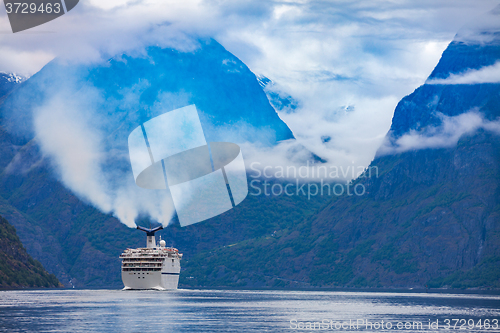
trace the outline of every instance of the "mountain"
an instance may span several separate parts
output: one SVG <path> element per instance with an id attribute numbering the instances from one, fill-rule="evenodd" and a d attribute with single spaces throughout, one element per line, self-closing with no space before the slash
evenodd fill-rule
<path id="1" fill-rule="evenodd" d="M 34 140 L 20 147 L 12 159 L 21 167 L 13 174 L 10 168 L 1 174 L 0 201 L 0 213 L 9 219 L 18 231 L 19 236 L 30 255 L 37 259 L 67 287 L 107 287 L 122 288 L 119 256 L 124 249 L 145 246 L 145 234 L 127 227 L 111 215 L 102 213 L 95 208 L 79 199 L 62 185 L 54 176 L 49 162 L 42 157 Z M 204 222 L 182 228 L 177 222 L 156 234 L 170 245 L 177 247 L 184 255 L 182 264 L 186 267 L 192 257 L 197 253 L 219 248 L 244 240 L 271 234 L 276 230 L 287 228 L 305 216 L 313 214 L 328 200 L 327 196 L 314 200 L 308 200 L 304 196 L 295 198 L 256 196 L 249 195 L 242 203 L 232 210 Z M 148 221 L 137 221 L 144 224 Z"/>
<path id="2" fill-rule="evenodd" d="M 26 80 L 26 78 L 20 76 L 13 73 L 1 73 L 0 71 L 0 98 L 4 97 L 6 95 L 12 91 L 18 84 Z"/>
<path id="3" fill-rule="evenodd" d="M 498 38 L 474 44 L 457 39 L 450 44 L 427 83 L 402 100 L 396 108 L 387 143 L 393 150 L 382 149 L 370 166 L 373 176 L 356 180 L 351 186 L 363 185 L 364 195 L 342 196 L 283 196 L 250 195 L 237 207 L 213 219 L 183 228 L 175 223 L 158 234 L 185 253 L 180 285 L 198 287 L 347 287 L 500 287 L 499 173 L 500 143 L 494 128 L 499 114 L 499 85 L 495 83 L 461 84 L 432 84 L 432 80 L 439 79 L 492 65 L 500 58 Z M 105 146 L 107 151 L 122 152 L 126 150 L 126 137 L 136 125 L 163 112 L 194 102 L 199 108 L 208 140 L 252 141 L 264 146 L 292 138 L 292 134 L 272 108 L 257 78 L 238 60 L 211 39 L 191 53 L 153 47 L 146 50 L 146 54 L 117 56 L 106 64 L 78 66 L 54 61 L 16 88 L 1 101 L 0 146 L 0 211 L 16 228 L 27 251 L 67 286 L 86 287 L 121 287 L 119 256 L 122 249 L 144 245 L 144 235 L 123 225 L 110 214 L 104 214 L 66 188 L 54 168 L 53 161 L 40 150 L 40 138 L 35 136 L 33 114 L 53 96 L 66 94 L 79 103 L 90 101 L 95 117 L 106 120 L 109 132 Z M 417 146 L 398 151 L 401 138 L 425 139 L 425 143 L 454 124 L 465 125 L 470 118 L 453 118 L 464 115 L 479 118 L 484 126 L 460 132 L 457 144 L 450 133 L 438 138 L 450 141 L 443 147 Z M 128 160 L 119 153 L 112 153 L 109 165 L 120 176 L 130 174 Z M 278 95 L 273 103 L 294 110 L 288 97 Z"/>
<path id="4" fill-rule="evenodd" d="M 207 141 L 255 142 L 265 145 L 272 145 L 280 141 L 294 138 L 292 133 L 270 104 L 255 75 L 243 63 L 214 40 L 199 40 L 199 47 L 192 51 L 185 52 L 153 46 L 146 49 L 143 54 L 133 55 L 124 54 L 118 55 L 107 62 L 89 65 L 78 65 L 56 60 L 51 62 L 19 87 L 0 107 L 3 126 L 11 133 L 27 142 L 35 136 L 33 116 L 37 108 L 61 93 L 78 102 L 92 100 L 89 104 L 78 104 L 93 109 L 94 115 L 105 115 L 105 121 L 110 123 L 112 149 L 126 145 L 128 134 L 141 123 L 166 112 L 191 104 L 195 104 L 199 113 Z"/>
<path id="5" fill-rule="evenodd" d="M 400 101 L 395 111 L 391 128 L 387 136 L 387 144 L 396 147 L 390 152 L 383 146 L 369 168 L 372 177 L 362 177 L 353 182 L 352 186 L 363 186 L 366 194 L 335 197 L 321 209 L 292 227 L 278 230 L 275 234 L 244 241 L 213 251 L 200 253 L 191 259 L 181 282 L 193 286 L 269 287 L 411 287 L 500 288 L 500 137 L 494 121 L 500 118 L 500 83 L 448 84 L 434 80 L 449 78 L 493 65 L 500 60 L 500 34 L 496 30 L 488 41 L 462 41 L 459 35 L 447 48 L 426 83 Z M 409 138 L 418 144 L 399 151 L 402 142 L 410 143 Z M 471 126 L 471 119 L 481 119 L 483 126 Z M 453 141 L 458 132 L 458 143 Z M 470 130 L 460 132 L 463 126 Z"/>
<path id="6" fill-rule="evenodd" d="M 207 141 L 227 140 L 232 142 L 251 141 L 265 146 L 274 144 L 278 141 L 293 138 L 291 131 L 280 119 L 270 104 L 255 75 L 238 59 L 213 40 L 202 41 L 199 48 L 189 53 L 155 47 L 147 48 L 146 54 L 118 56 L 103 64 L 77 65 L 55 61 L 48 64 L 39 72 L 20 84 L 0 102 L 0 213 L 14 225 L 28 253 L 38 260 L 67 287 L 122 287 L 119 255 L 126 248 L 144 246 L 145 238 L 143 233 L 127 227 L 111 214 L 105 214 L 67 188 L 61 181 L 53 160 L 42 151 L 33 124 L 33 116 L 45 104 L 56 96 L 66 96 L 68 100 L 87 106 L 97 119 L 104 120 L 107 129 L 104 146 L 111 153 L 106 165 L 114 178 L 132 177 L 127 152 L 127 138 L 130 131 L 142 122 L 166 111 L 195 102 L 200 113 Z M 327 197 L 312 201 L 302 198 L 249 196 L 235 208 L 206 222 L 181 228 L 177 222 L 157 234 L 184 253 L 184 265 L 198 252 L 229 245 L 239 241 L 273 233 L 277 229 L 286 228 L 297 220 L 313 213 L 326 202 Z M 146 224 L 151 222 L 143 217 L 136 222 Z"/>
<path id="7" fill-rule="evenodd" d="M 60 287 L 62 286 L 54 275 L 47 272 L 40 263 L 32 258 L 26 251 L 18 237 L 15 228 L 11 225 L 4 218 L 0 216 L 0 288 L 42 287 L 48 288 L 51 287 Z"/>
<path id="8" fill-rule="evenodd" d="M 439 125 L 441 121 L 441 115 L 456 116 L 477 108 L 486 119 L 495 120 L 500 113 L 500 97 L 498 93 L 498 84 L 487 83 L 483 84 L 425 84 L 417 89 L 414 93 L 404 98 L 398 105 L 394 115 L 390 131 L 393 138 L 397 138 L 413 130 L 420 130 L 432 125 Z M 499 60 L 500 38 L 497 38 L 485 45 L 473 45 L 460 41 L 452 41 L 444 52 L 438 64 L 429 77 L 428 81 L 447 78 L 451 75 L 455 75 L 484 67 L 492 66 Z"/>

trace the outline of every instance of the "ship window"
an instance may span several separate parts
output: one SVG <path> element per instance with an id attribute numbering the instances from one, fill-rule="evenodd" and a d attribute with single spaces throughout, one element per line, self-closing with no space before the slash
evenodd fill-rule
<path id="1" fill-rule="evenodd" d="M 172 262 L 174 262 L 174 259 L 172 259 Z"/>

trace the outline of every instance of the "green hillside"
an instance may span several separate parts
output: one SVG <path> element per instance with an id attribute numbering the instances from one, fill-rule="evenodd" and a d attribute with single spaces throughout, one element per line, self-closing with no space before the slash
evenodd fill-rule
<path id="1" fill-rule="evenodd" d="M 457 143 L 449 137 L 447 147 L 421 146 L 401 152 L 380 150 L 370 167 L 379 169 L 377 176 L 355 180 L 367 190 L 363 196 L 344 196 L 333 199 L 318 212 L 290 227 L 279 230 L 274 236 L 258 237 L 197 255 L 186 263 L 186 272 L 181 278 L 181 282 L 191 286 L 266 287 L 411 287 L 500 288 L 500 138 L 497 130 L 489 130 L 485 126 L 461 134 Z M 500 117 L 500 83 L 483 83 L 479 84 L 425 84 L 401 100 L 397 106 L 387 138 L 388 144 L 397 144 L 399 138 L 410 132 L 414 140 L 432 140 L 434 135 L 442 139 L 446 119 L 472 112 L 488 121 L 497 121 Z M 465 72 L 469 68 L 479 68 L 496 63 L 500 57 L 500 39 L 497 31 L 492 42 L 478 45 L 455 41 L 450 44 L 430 77 L 446 77 L 451 73 Z"/>
<path id="2" fill-rule="evenodd" d="M 366 196 L 343 196 L 333 200 L 317 213 L 290 227 L 278 230 L 276 234 L 259 237 L 198 254 L 185 263 L 185 270 L 180 283 L 193 287 L 205 286 L 250 288 L 259 287 L 374 287 L 378 288 L 409 287 L 500 288 L 500 218 L 499 189 L 500 139 L 480 133 L 463 139 L 456 148 L 428 150 L 378 158 L 371 164 L 379 167 L 379 177 L 359 180 L 366 188 Z"/>
<path id="3" fill-rule="evenodd" d="M 55 275 L 49 274 L 39 262 L 35 260 L 28 254 L 17 236 L 15 228 L 9 224 L 7 220 L 0 216 L 0 288 L 16 288 L 29 287 L 33 288 L 40 287 L 46 288 L 55 287 L 62 287 Z"/>

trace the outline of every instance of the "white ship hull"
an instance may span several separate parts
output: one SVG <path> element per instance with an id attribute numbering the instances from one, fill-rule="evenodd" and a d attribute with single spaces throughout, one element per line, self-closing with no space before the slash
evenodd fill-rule
<path id="1" fill-rule="evenodd" d="M 154 272 L 126 272 L 122 271 L 122 280 L 124 284 L 124 290 L 142 290 L 146 289 L 161 290 L 176 290 L 178 286 L 179 278 L 179 274 L 170 273 Z"/>

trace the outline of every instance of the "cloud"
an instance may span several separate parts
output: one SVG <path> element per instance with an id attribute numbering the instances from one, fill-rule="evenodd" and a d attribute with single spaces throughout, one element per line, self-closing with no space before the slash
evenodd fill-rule
<path id="1" fill-rule="evenodd" d="M 120 141 L 113 133 L 118 130 L 116 122 L 100 113 L 99 105 L 113 104 L 109 100 L 105 103 L 100 91 L 88 86 L 83 89 L 73 89 L 70 79 L 64 89 L 34 110 L 34 126 L 38 143 L 44 156 L 49 158 L 60 181 L 81 199 L 93 205 L 105 213 L 111 213 L 129 227 L 135 227 L 135 219 L 141 215 L 146 215 L 167 226 L 174 213 L 173 203 L 168 191 L 143 190 L 136 185 L 131 170 L 127 147 L 120 147 Z M 125 100 L 134 100 L 134 92 L 127 92 Z M 121 123 L 126 126 L 126 122 Z"/>
<path id="2" fill-rule="evenodd" d="M 496 83 L 500 83 L 500 61 L 497 61 L 494 65 L 488 66 L 483 67 L 478 69 L 470 69 L 462 73 L 456 74 L 452 74 L 444 79 L 433 79 L 426 81 L 426 84 L 452 85 L 461 84 L 473 84 Z"/>
<path id="3" fill-rule="evenodd" d="M 500 29 L 500 5 L 497 3 L 495 8 L 487 12 L 483 13 L 466 24 L 459 30 L 455 39 L 464 43 L 471 44 L 480 44 L 489 43 L 498 38 L 496 35 Z"/>
<path id="4" fill-rule="evenodd" d="M 99 167 L 104 155 L 101 144 L 102 140 L 101 133 L 92 130 L 93 126 L 91 118 L 76 105 L 68 104 L 66 99 L 61 96 L 58 96 L 36 110 L 34 125 L 41 148 L 44 153 L 52 157 L 63 182 L 81 197 L 94 202 L 102 211 L 109 212 L 111 208 L 111 203 L 103 185 L 105 181 L 100 173 Z"/>
<path id="5" fill-rule="evenodd" d="M 219 33 L 218 40 L 230 51 L 240 58 L 256 73 L 271 79 L 277 92 L 292 96 L 300 105 L 292 112 L 288 110 L 278 111 L 281 118 L 289 125 L 298 141 L 308 149 L 337 166 L 358 165 L 369 165 L 391 125 L 393 113 L 398 101 L 423 83 L 437 63 L 441 54 L 461 26 L 473 17 L 492 8 L 497 2 L 479 2 L 480 9 L 470 1 L 450 2 L 429 2 L 413 3 L 401 1 L 349 2 L 336 3 L 313 1 L 298 2 L 281 2 L 273 7 L 273 14 L 260 22 L 242 19 L 249 27 L 242 30 L 237 27 Z M 322 137 L 332 138 L 327 142 L 322 142 Z"/>
<path id="6" fill-rule="evenodd" d="M 187 51 L 197 48 L 196 37 L 207 37 L 213 35 L 215 27 L 210 8 L 206 8 L 200 1 L 187 0 L 182 2 L 170 1 L 128 1 L 124 2 L 112 1 L 82 1 L 69 13 L 45 24 L 16 34 L 8 33 L 10 29 L 9 22 L 5 11 L 0 12 L 0 49 L 0 59 L 4 61 L 0 70 L 16 72 L 27 75 L 33 74 L 50 60 L 57 57 L 66 61 L 80 63 L 105 61 L 111 57 L 124 52 L 134 52 L 141 54 L 145 46 L 156 45 Z M 16 59 L 15 54 L 24 54 L 23 59 Z M 31 60 L 25 56 L 30 53 Z"/>
<path id="7" fill-rule="evenodd" d="M 440 126 L 429 126 L 420 131 L 412 130 L 408 133 L 396 139 L 389 136 L 379 150 L 377 154 L 381 155 L 401 153 L 407 151 L 425 149 L 446 148 L 455 146 L 460 138 L 464 135 L 473 133 L 480 129 L 486 130 L 500 135 L 500 120 L 493 121 L 487 120 L 476 109 L 459 115 L 450 117 L 439 113 L 438 117 L 442 120 Z"/>

